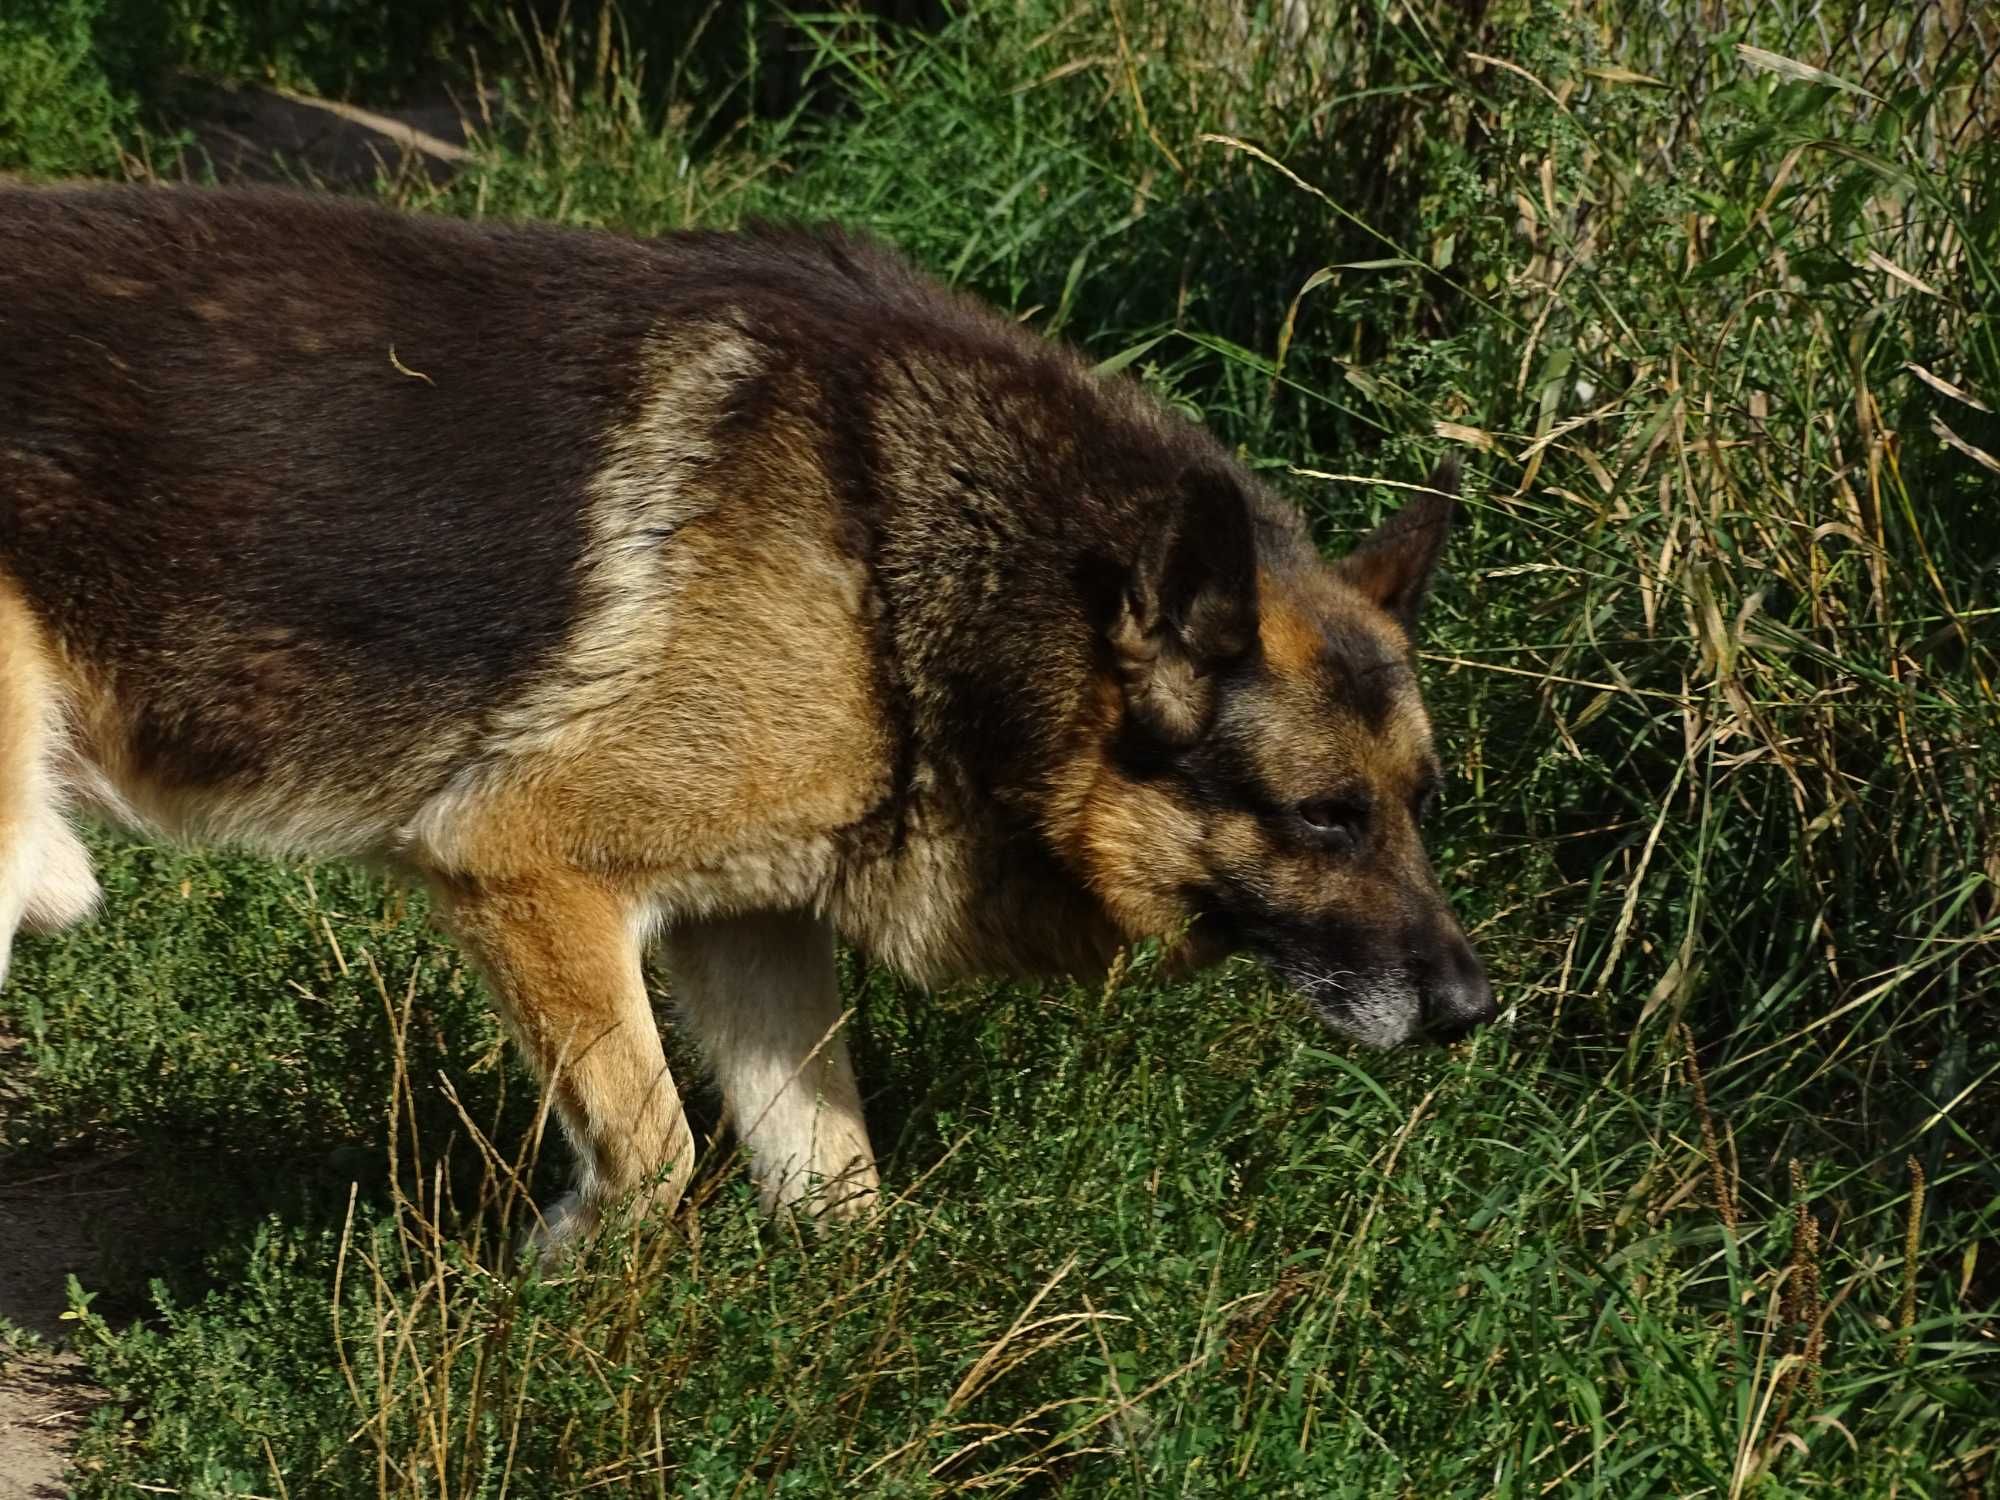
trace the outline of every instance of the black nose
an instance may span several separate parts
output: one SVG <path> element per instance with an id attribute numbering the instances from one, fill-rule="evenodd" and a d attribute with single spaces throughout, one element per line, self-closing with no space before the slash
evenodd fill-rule
<path id="1" fill-rule="evenodd" d="M 1443 1042 L 1455 1041 L 1497 1017 L 1497 1006 L 1482 964 L 1468 943 L 1461 938 L 1448 943 L 1440 965 L 1423 989 L 1423 1023 L 1427 1037 Z"/>

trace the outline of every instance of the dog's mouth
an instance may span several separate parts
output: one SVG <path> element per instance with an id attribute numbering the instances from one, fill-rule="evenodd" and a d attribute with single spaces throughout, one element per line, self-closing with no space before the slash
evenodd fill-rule
<path id="1" fill-rule="evenodd" d="M 1412 975 L 1402 967 L 1361 967 L 1329 957 L 1329 944 L 1306 941 L 1283 922 L 1255 922 L 1215 902 L 1205 909 L 1195 928 L 1229 952 L 1248 952 L 1261 960 L 1305 1001 L 1312 1013 L 1332 1032 L 1376 1049 L 1386 1050 L 1409 1042 L 1422 1031 L 1420 994 Z"/>
<path id="2" fill-rule="evenodd" d="M 1356 965 L 1329 956 L 1329 952 L 1348 945 L 1329 944 L 1321 931 L 1308 936 L 1283 919 L 1246 914 L 1240 903 L 1227 903 L 1220 893 L 1203 891 L 1193 900 L 1197 915 L 1188 932 L 1186 955 L 1198 968 L 1232 953 L 1247 953 L 1259 959 L 1305 1001 L 1312 1013 L 1333 1033 L 1378 1050 L 1389 1050 L 1416 1040 L 1425 1033 L 1421 991 L 1414 973 L 1401 965 Z"/>
<path id="3" fill-rule="evenodd" d="M 1366 972 L 1317 963 L 1301 963 L 1296 955 L 1266 955 L 1265 960 L 1305 1002 L 1322 1023 L 1337 1034 L 1377 1050 L 1390 1050 L 1414 1040 L 1422 1031 L 1419 993 L 1407 972 L 1399 969 Z"/>
<path id="4" fill-rule="evenodd" d="M 1171 945 L 1165 956 L 1171 972 L 1186 974 L 1208 968 L 1237 953 L 1258 951 L 1242 922 L 1208 891 L 1183 890 L 1183 897 L 1194 914 L 1185 929 Z"/>

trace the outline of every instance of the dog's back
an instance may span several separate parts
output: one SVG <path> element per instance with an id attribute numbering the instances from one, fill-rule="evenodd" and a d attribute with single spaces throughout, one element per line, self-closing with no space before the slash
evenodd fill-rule
<path id="1" fill-rule="evenodd" d="M 821 524 L 772 512 L 807 499 L 772 448 L 726 487 L 715 472 L 743 458 L 711 450 L 720 401 L 747 361 L 738 309 L 759 307 L 758 341 L 782 341 L 802 318 L 873 323 L 914 290 L 889 263 L 812 237 L 690 235 L 652 243 L 535 227 L 484 227 L 287 193 L 0 191 L 0 581 L 60 644 L 70 679 L 66 713 L 96 793 L 155 824 L 335 852 L 363 852 L 389 838 L 479 745 L 493 718 L 573 662 L 613 548 L 642 549 L 705 507 L 740 505 L 746 525 Z M 655 495 L 614 516 L 601 502 L 624 464 Z M 653 452 L 629 451 L 643 418 Z"/>
<path id="2" fill-rule="evenodd" d="M 574 611 L 585 545 L 583 502 L 608 414 L 633 399 L 631 369 L 649 309 L 629 304 L 648 252 L 613 240 L 480 230 L 292 196 L 19 192 L 0 202 L 0 566 L 87 669 L 82 735 L 165 801 L 199 788 L 276 781 L 288 796 L 372 791 L 394 803 L 421 792 L 422 775 L 387 774 L 413 754 L 441 767 L 479 712 L 518 685 L 560 646 Z"/>

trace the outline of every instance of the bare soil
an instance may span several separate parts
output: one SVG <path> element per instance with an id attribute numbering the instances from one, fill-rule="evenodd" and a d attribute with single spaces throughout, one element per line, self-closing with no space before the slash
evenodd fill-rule
<path id="1" fill-rule="evenodd" d="M 74 1433 L 104 1395 L 84 1375 L 80 1358 L 63 1350 L 67 1278 L 73 1274 L 88 1285 L 96 1272 L 107 1237 L 130 1228 L 134 1215 L 131 1186 L 110 1170 L 87 1164 L 55 1174 L 13 1183 L 0 1179 L 0 1316 L 46 1340 L 49 1348 L 23 1353 L 0 1353 L 0 1500 L 45 1500 L 69 1493 L 62 1478 Z"/>
<path id="2" fill-rule="evenodd" d="M 185 166 L 196 175 L 210 170 L 220 182 L 264 182 L 349 189 L 413 176 L 436 182 L 449 175 L 467 156 L 468 133 L 458 105 L 446 98 L 398 109 L 372 110 L 258 85 L 212 89 L 201 97 L 199 117 L 187 122 L 194 142 Z"/>

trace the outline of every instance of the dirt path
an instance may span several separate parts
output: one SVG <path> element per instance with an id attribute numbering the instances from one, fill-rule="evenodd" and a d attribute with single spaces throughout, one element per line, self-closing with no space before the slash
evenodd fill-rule
<path id="1" fill-rule="evenodd" d="M 63 1350 L 68 1277 L 74 1274 L 87 1285 L 96 1278 L 104 1245 L 136 1228 L 135 1177 L 117 1157 L 41 1164 L 16 1152 L 0 1158 L 0 1318 L 39 1337 L 50 1347 L 29 1353 L 0 1349 L 0 1500 L 51 1500 L 69 1493 L 63 1477 L 73 1436 L 85 1417 L 105 1396 L 85 1375 L 80 1358 Z M 17 1070 L 19 1039 L 0 1025 L 0 1117 L 18 1097 L 20 1082 Z"/>
<path id="2" fill-rule="evenodd" d="M 96 1278 L 104 1246 L 132 1231 L 136 1212 L 133 1182 L 116 1161 L 79 1162 L 39 1175 L 22 1175 L 18 1159 L 0 1179 L 0 1316 L 48 1341 L 52 1350 L 23 1354 L 0 1353 L 0 1500 L 45 1500 L 68 1493 L 62 1478 L 73 1433 L 104 1394 L 85 1377 L 80 1358 L 59 1349 L 70 1326 L 62 1322 L 68 1277 L 74 1274 L 87 1285 Z"/>
<path id="3" fill-rule="evenodd" d="M 58 1500 L 69 1493 L 64 1477 L 69 1447 L 77 1427 L 102 1396 L 81 1373 L 73 1356 L 54 1355 L 0 1365 L 0 1500 Z"/>
<path id="4" fill-rule="evenodd" d="M 212 91 L 205 99 L 201 117 L 189 122 L 194 140 L 193 162 L 211 168 L 219 182 L 271 182 L 348 189 L 415 176 L 437 183 L 468 159 L 466 130 L 457 105 L 442 99 L 406 108 L 377 111 L 254 84 Z"/>

